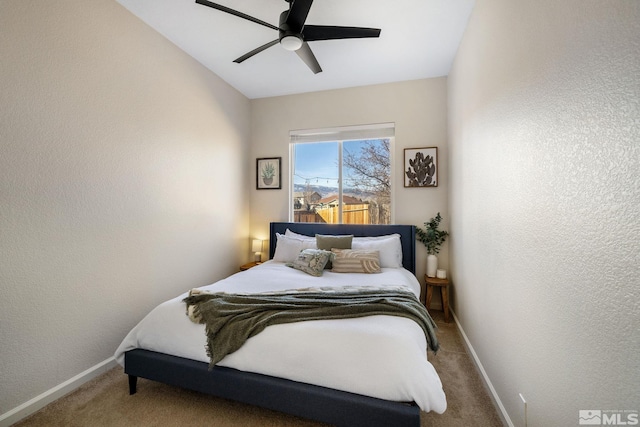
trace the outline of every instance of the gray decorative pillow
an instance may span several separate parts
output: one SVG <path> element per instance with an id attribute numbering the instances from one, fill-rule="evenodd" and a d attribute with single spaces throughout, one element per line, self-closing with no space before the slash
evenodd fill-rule
<path id="1" fill-rule="evenodd" d="M 284 264 L 287 266 L 299 270 L 316 277 L 322 276 L 324 268 L 333 256 L 333 252 L 317 249 L 303 249 L 293 262 Z"/>
<path id="2" fill-rule="evenodd" d="M 350 250 L 332 249 L 332 251 L 335 255 L 333 262 L 332 272 L 343 273 L 365 273 L 369 274 L 381 272 L 379 251 Z"/>
<path id="3" fill-rule="evenodd" d="M 318 249 L 329 251 L 333 249 L 351 249 L 352 245 L 353 235 L 324 235 L 316 234 L 316 245 Z M 332 260 L 330 260 L 325 267 L 327 269 L 332 269 Z"/>

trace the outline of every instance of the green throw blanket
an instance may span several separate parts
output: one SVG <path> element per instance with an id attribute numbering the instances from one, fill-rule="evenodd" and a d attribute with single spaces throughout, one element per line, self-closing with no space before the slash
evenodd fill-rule
<path id="1" fill-rule="evenodd" d="M 207 339 L 207 353 L 210 358 L 210 368 L 229 354 L 240 348 L 246 340 L 264 330 L 267 326 L 309 320 L 318 320 L 352 318 L 376 315 L 388 315 L 405 317 L 414 320 L 424 331 L 429 349 L 437 352 L 439 346 L 435 333 L 435 324 L 422 303 L 411 292 L 395 290 L 389 291 L 376 288 L 375 290 L 361 290 L 357 292 L 344 290 L 326 292 L 314 290 L 243 295 L 245 294 L 208 293 L 195 289 L 183 300 L 187 305 L 187 314 L 193 322 L 205 324 Z"/>

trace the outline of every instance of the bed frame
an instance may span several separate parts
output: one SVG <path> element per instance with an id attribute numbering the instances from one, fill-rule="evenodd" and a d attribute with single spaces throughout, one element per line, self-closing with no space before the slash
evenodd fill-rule
<path id="1" fill-rule="evenodd" d="M 355 237 L 376 236 L 380 236 L 392 234 L 400 234 L 403 256 L 402 264 L 404 268 L 415 274 L 415 247 L 416 243 L 415 232 L 415 226 L 411 225 L 377 225 L 345 224 L 303 223 L 272 222 L 270 226 L 269 259 L 273 258 L 277 241 L 276 237 L 276 233 L 285 234 L 287 229 L 293 232 L 314 237 L 316 234 L 351 235 Z"/>
<path id="2" fill-rule="evenodd" d="M 226 367 L 216 366 L 210 371 L 207 363 L 142 349 L 135 349 L 125 353 L 125 372 L 129 377 L 129 394 L 136 393 L 137 378 L 139 377 L 193 390 L 204 393 L 338 426 L 351 427 L 384 427 L 392 425 L 398 427 L 418 427 L 420 423 L 420 409 L 412 402 L 394 402 L 260 374 L 241 371 Z M 403 253 L 403 266 L 415 274 L 415 225 L 370 225 L 273 222 L 270 226 L 270 259 L 275 253 L 276 233 L 284 234 L 287 228 L 294 232 L 311 236 L 318 234 L 352 234 L 356 236 L 377 236 L 398 233 L 401 237 Z"/>

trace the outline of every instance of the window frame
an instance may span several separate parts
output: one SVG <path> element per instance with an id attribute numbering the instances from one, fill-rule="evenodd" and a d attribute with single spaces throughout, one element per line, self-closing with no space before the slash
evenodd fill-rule
<path id="1" fill-rule="evenodd" d="M 394 171 L 395 123 L 382 123 L 373 125 L 362 125 L 334 128 L 314 129 L 290 131 L 289 156 L 289 177 L 290 181 L 288 203 L 288 215 L 290 223 L 295 221 L 295 204 L 294 200 L 295 188 L 295 148 L 298 144 L 311 143 L 338 143 L 338 196 L 339 200 L 338 209 L 339 223 L 343 224 L 343 162 L 344 142 L 367 140 L 389 140 L 390 187 L 389 202 L 389 224 L 394 224 L 395 218 Z"/>

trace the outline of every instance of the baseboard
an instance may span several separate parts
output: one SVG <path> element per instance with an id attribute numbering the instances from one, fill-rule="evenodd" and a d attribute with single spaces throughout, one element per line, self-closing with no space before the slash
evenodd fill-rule
<path id="1" fill-rule="evenodd" d="M 475 351 L 463 329 L 457 317 L 452 310 L 451 313 L 462 337 L 465 345 L 486 387 L 493 402 L 504 425 L 510 427 L 515 427 L 500 399 Z"/>
<path id="2" fill-rule="evenodd" d="M 28 401 L 12 410 L 0 415 L 0 427 L 7 427 L 23 419 L 49 404 L 80 387 L 82 385 L 105 372 L 111 369 L 117 365 L 114 356 L 90 368 L 68 380 Z"/>

